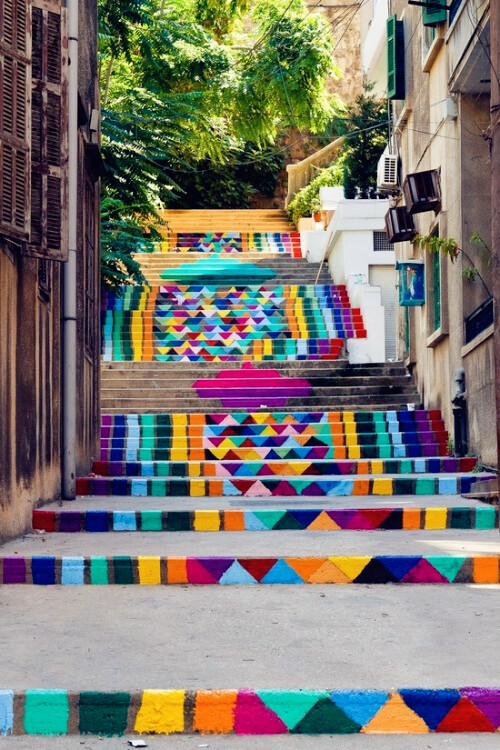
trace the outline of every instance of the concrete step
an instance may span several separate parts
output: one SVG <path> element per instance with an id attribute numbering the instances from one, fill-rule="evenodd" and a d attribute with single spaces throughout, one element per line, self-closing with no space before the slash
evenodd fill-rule
<path id="1" fill-rule="evenodd" d="M 127 387 L 144 388 L 148 380 L 138 372 L 133 372 L 119 375 L 113 371 L 104 372 L 100 382 L 104 388 L 114 388 Z M 192 387 L 198 378 L 178 377 L 172 383 L 172 375 L 163 377 L 153 374 L 150 387 L 159 388 L 168 390 Z M 347 384 L 345 378 L 339 377 L 315 377 L 301 372 L 300 378 L 306 378 L 315 390 L 321 388 L 345 388 Z M 379 378 L 376 384 L 380 387 L 391 387 L 410 386 L 413 394 L 415 391 L 414 386 L 409 376 L 385 376 Z M 367 387 L 372 381 L 368 377 L 354 377 L 349 379 L 349 387 Z M 239 380 L 235 378 L 224 379 L 224 385 L 234 387 L 238 384 Z M 377 387 L 370 384 L 370 388 Z M 276 387 L 280 386 L 278 381 Z"/>
<path id="2" fill-rule="evenodd" d="M 144 477 L 81 477 L 76 479 L 76 495 L 117 495 L 125 497 L 149 496 L 194 497 L 206 498 L 219 496 L 236 497 L 243 495 L 248 497 L 303 496 L 337 496 L 350 497 L 374 495 L 448 495 L 468 493 L 471 485 L 477 475 L 460 474 L 455 476 L 429 475 L 415 477 L 358 477 L 354 478 L 306 477 L 287 476 L 279 477 L 248 477 L 194 478 L 160 477 L 156 478 Z"/>
<path id="3" fill-rule="evenodd" d="M 92 472 L 98 476 L 177 476 L 181 477 L 234 476 L 237 471 L 244 472 L 245 466 L 252 476 L 263 476 L 284 475 L 291 472 L 295 465 L 290 462 L 276 460 L 247 462 L 237 461 L 197 461 L 171 462 L 167 465 L 164 461 L 113 460 L 103 459 L 92 462 Z M 312 474 L 319 476 L 348 476 L 365 474 L 384 475 L 440 473 L 454 474 L 474 471 L 478 461 L 474 458 L 438 457 L 431 459 L 392 459 L 364 461 L 360 460 L 343 461 L 321 460 L 301 462 L 295 466 L 295 475 Z"/>
<path id="4" fill-rule="evenodd" d="M 3 589 L 4 610 L 0 651 L 5 686 L 20 689 L 40 688 L 45 692 L 21 697 L 11 704 L 14 732 L 27 731 L 29 736 L 5 739 L 16 748 L 116 748 L 127 740 L 101 739 L 102 735 L 138 731 L 191 733 L 193 725 L 210 733 L 216 718 L 218 731 L 233 732 L 235 717 L 223 707 L 235 704 L 240 693 L 221 694 L 213 709 L 208 689 L 234 690 L 246 685 L 245 702 L 259 690 L 273 688 L 281 700 L 280 713 L 286 717 L 298 714 L 296 691 L 317 687 L 321 696 L 336 692 L 338 701 L 349 711 L 350 700 L 365 712 L 362 735 L 334 739 L 335 747 L 388 749 L 457 748 L 463 750 L 490 748 L 488 734 L 459 735 L 460 722 L 454 722 L 454 734 L 428 735 L 429 727 L 409 706 L 414 706 L 430 723 L 440 705 L 439 719 L 461 694 L 441 690 L 467 685 L 496 686 L 500 660 L 491 623 L 500 615 L 497 587 L 430 586 L 314 586 L 244 586 L 231 588 L 198 586 L 178 587 L 91 586 L 59 587 L 8 586 Z M 331 720 L 308 731 L 329 730 L 325 739 L 297 734 L 261 738 L 229 735 L 146 737 L 150 747 L 218 747 L 259 750 L 274 748 L 322 748 L 331 747 L 335 727 Z M 104 702 L 107 691 L 122 691 L 121 704 L 109 698 L 107 713 L 84 711 L 78 691 L 92 691 L 94 700 Z M 371 734 L 375 731 L 422 732 L 423 745 L 419 738 Z M 269 726 L 255 713 L 245 729 L 262 732 Z M 484 707 L 496 694 L 482 693 L 485 703 L 479 703 L 479 693 L 463 692 Z M 67 736 L 35 739 L 33 734 L 54 730 Z M 436 638 L 436 615 L 442 632 L 454 632 L 454 639 Z M 428 693 L 397 692 L 408 686 L 428 689 Z M 47 639 L 58 644 L 47 660 Z M 91 736 L 71 738 L 78 726 Z M 149 688 L 181 693 L 141 693 Z M 456 659 L 456 641 L 460 642 L 463 655 Z M 339 691 L 353 691 L 341 702 Z M 209 711 L 201 714 L 202 696 Z M 155 694 L 157 711 L 149 705 Z M 175 607 L 175 618 L 164 615 Z M 143 648 L 146 632 L 150 648 Z M 168 670 L 161 655 L 168 654 Z M 135 724 L 141 707 L 141 724 Z M 51 693 L 55 685 L 64 692 Z M 360 732 L 360 723 L 349 730 Z"/>
<path id="5" fill-rule="evenodd" d="M 273 397 L 288 396 L 287 404 L 291 406 L 299 403 L 305 405 L 315 403 L 313 398 L 319 398 L 325 403 L 331 399 L 334 401 L 340 398 L 346 398 L 352 401 L 354 394 L 361 399 L 375 396 L 397 395 L 414 396 L 415 392 L 413 383 L 404 382 L 399 384 L 382 384 L 370 385 L 349 383 L 351 392 L 349 396 L 345 396 L 345 386 L 326 386 L 310 383 L 313 387 L 310 396 L 302 396 L 303 386 L 278 386 L 262 393 L 261 399 L 262 405 L 271 406 Z M 198 399 L 197 393 L 186 395 L 185 388 L 191 388 L 193 384 L 183 383 L 175 383 L 167 381 L 162 387 L 158 381 L 149 390 L 146 383 L 142 383 L 141 396 L 146 403 L 149 399 L 165 398 L 168 400 L 174 398 L 182 400 L 186 398 Z M 137 394 L 137 387 L 131 383 L 125 383 L 118 387 L 113 387 L 107 384 L 101 390 L 101 398 L 134 398 Z M 221 396 L 221 385 L 212 389 L 215 394 L 213 398 L 203 398 L 203 403 L 207 403 L 207 408 L 219 408 Z M 248 405 L 249 392 L 245 390 L 240 399 L 242 407 Z M 239 401 L 236 395 L 231 397 L 234 402 Z M 223 386 L 231 387 L 233 380 Z"/>
<path id="6" fill-rule="evenodd" d="M 255 362 L 252 366 L 257 369 L 278 369 L 286 376 L 290 375 L 301 376 L 307 377 L 311 373 L 331 373 L 335 376 L 341 377 L 372 376 L 405 376 L 409 374 L 403 363 L 378 363 L 358 365 L 349 364 L 347 360 L 338 360 L 331 362 L 319 360 L 314 362 L 302 361 L 281 361 Z M 216 373 L 221 370 L 234 369 L 234 364 L 227 362 L 217 363 L 203 362 L 205 363 L 195 362 L 189 363 L 180 362 L 169 364 L 168 371 L 174 376 L 196 373 L 196 378 L 207 372 L 212 372 Z M 103 362 L 101 366 L 102 374 L 113 372 L 124 373 L 137 371 L 144 374 L 150 371 L 157 374 L 165 372 L 165 365 L 160 362 Z"/>
<path id="7" fill-rule="evenodd" d="M 181 531 L 212 532 L 261 531 L 338 531 L 409 530 L 422 529 L 432 531 L 442 531 L 455 528 L 475 530 L 498 529 L 498 509 L 491 506 L 442 508 L 431 507 L 409 508 L 333 508 L 299 509 L 295 508 L 235 509 L 158 510 L 154 509 L 130 510 L 126 509 L 104 510 L 89 509 L 77 510 L 67 503 L 64 509 L 39 509 L 33 511 L 33 529 L 37 531 L 67 533 L 90 532 L 166 532 L 173 533 Z"/>
<path id="8" fill-rule="evenodd" d="M 406 407 L 407 403 L 414 402 L 414 394 L 396 393 L 374 393 L 369 395 L 350 394 L 345 396 L 327 397 L 290 398 L 287 402 L 287 407 L 291 409 L 316 409 L 326 411 L 338 409 L 353 410 L 360 407 L 377 411 L 389 409 L 400 409 Z M 108 396 L 103 392 L 101 402 L 102 410 L 107 413 L 110 409 L 127 411 L 134 413 L 141 410 L 145 412 L 151 411 L 162 412 L 177 411 L 181 408 L 188 412 L 198 412 L 200 408 L 200 402 L 199 398 L 186 399 L 164 398 L 159 394 L 146 398 L 138 394 L 131 397 L 123 397 L 119 394 L 113 397 Z M 203 399 L 203 407 L 215 411 L 220 410 L 220 399 Z M 244 403 L 241 407 L 233 407 L 233 411 L 247 411 Z"/>

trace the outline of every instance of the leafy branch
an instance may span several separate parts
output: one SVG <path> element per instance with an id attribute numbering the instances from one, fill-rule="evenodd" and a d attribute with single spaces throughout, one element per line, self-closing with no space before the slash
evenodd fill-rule
<path id="1" fill-rule="evenodd" d="M 434 235 L 417 235 L 414 241 L 420 248 L 431 253 L 441 253 L 449 258 L 453 264 L 461 253 L 472 266 L 462 269 L 462 277 L 468 280 L 473 280 L 479 278 L 488 296 L 492 296 L 490 290 L 475 263 L 467 251 L 460 247 L 454 238 L 445 238 Z M 488 253 L 488 267 L 491 261 L 491 250 L 479 233 L 473 233 L 470 238 L 471 242 L 484 248 Z"/>

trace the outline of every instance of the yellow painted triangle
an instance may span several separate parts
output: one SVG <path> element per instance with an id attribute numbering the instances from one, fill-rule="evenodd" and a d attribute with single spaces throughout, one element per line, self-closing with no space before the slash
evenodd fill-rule
<path id="1" fill-rule="evenodd" d="M 338 567 L 328 560 L 326 560 L 308 579 L 308 583 L 323 583 L 346 584 L 351 583 L 351 581 Z"/>
<path id="2" fill-rule="evenodd" d="M 261 457 L 258 452 L 252 449 L 245 449 L 245 459 L 248 460 L 254 460 L 256 459 L 260 461 Z"/>
<path id="3" fill-rule="evenodd" d="M 405 734 L 428 733 L 429 729 L 424 720 L 420 717 L 405 704 L 402 697 L 397 693 L 393 693 L 390 698 L 366 726 L 361 729 L 361 733 L 378 733 L 383 734 L 398 733 Z"/>
<path id="4" fill-rule="evenodd" d="M 261 412 L 263 413 L 253 413 L 252 415 L 255 423 L 258 424 L 264 424 L 268 422 L 269 414 L 270 413 Z"/>
<path id="5" fill-rule="evenodd" d="M 370 556 L 347 556 L 343 557 L 330 557 L 329 560 L 343 572 L 351 581 L 355 579 L 372 559 Z"/>
<path id="6" fill-rule="evenodd" d="M 274 436 L 277 434 L 275 429 L 269 425 L 261 432 L 262 437 L 263 436 Z"/>
<path id="7" fill-rule="evenodd" d="M 339 530 L 341 527 L 336 523 L 333 520 L 324 510 L 318 516 L 307 528 L 310 530 Z"/>
<path id="8" fill-rule="evenodd" d="M 297 475 L 301 475 L 307 472 L 307 471 L 311 465 L 311 462 L 302 462 L 292 461 L 289 465 L 292 471 Z"/>

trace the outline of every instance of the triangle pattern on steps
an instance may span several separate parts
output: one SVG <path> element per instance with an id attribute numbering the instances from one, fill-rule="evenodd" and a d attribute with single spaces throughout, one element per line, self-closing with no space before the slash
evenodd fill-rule
<path id="1" fill-rule="evenodd" d="M 302 273 L 298 257 L 296 278 L 279 274 L 278 263 L 293 263 L 284 238 L 257 242 L 257 235 L 220 226 L 201 227 L 199 232 L 176 226 L 160 247 L 168 269 L 182 264 L 194 274 L 196 262 L 240 254 L 254 264 L 257 252 L 277 275 L 271 282 L 211 284 L 184 281 L 126 291 L 122 298 L 105 300 L 103 315 L 104 364 L 125 363 L 115 377 L 136 371 L 128 409 L 103 411 L 99 457 L 90 476 L 77 479 L 78 494 L 99 496 L 94 510 L 90 499 L 77 506 L 34 511 L 34 527 L 45 532 L 117 532 L 137 543 L 137 554 L 106 555 L 104 534 L 102 555 L 4 557 L 0 562 L 2 582 L 69 586 L 154 585 L 255 587 L 295 586 L 304 584 L 357 585 L 358 595 L 368 586 L 396 584 L 410 590 L 428 583 L 454 589 L 461 584 L 493 584 L 499 581 L 500 555 L 412 548 L 412 555 L 390 550 L 395 531 L 426 538 L 466 531 L 498 534 L 498 509 L 450 502 L 448 496 L 467 491 L 478 476 L 475 458 L 448 457 L 447 432 L 439 411 L 406 407 L 411 399 L 398 394 L 382 408 L 362 401 L 351 409 L 324 408 L 311 392 L 281 406 L 242 403 L 242 399 L 259 398 L 242 372 L 278 373 L 278 379 L 314 381 L 313 367 L 319 367 L 325 380 L 332 376 L 330 361 L 339 356 L 346 339 L 364 336 L 362 316 L 350 307 L 345 290 L 328 283 L 294 283 Z M 71 694 L 70 722 L 63 691 L 43 696 L 43 706 L 56 712 L 58 734 L 74 731 L 103 735 L 127 732 L 273 734 L 419 733 L 449 731 L 496 732 L 500 725 L 499 690 L 476 687 L 427 690 L 414 688 L 393 689 L 390 677 L 381 689 L 338 689 L 275 690 L 264 679 L 255 689 L 149 690 L 116 694 Z M 29 734 L 44 731 L 33 705 L 39 697 L 4 692 L 0 692 L 0 714 Z M 164 374 L 179 390 L 178 408 L 148 410 L 144 396 L 148 383 Z M 199 401 L 189 410 L 195 381 L 223 382 L 230 382 L 236 406 Z M 272 532 L 266 554 L 223 551 L 231 532 Z M 141 532 L 167 532 L 166 546 L 182 538 L 181 556 L 141 556 Z M 358 530 L 367 549 L 323 554 L 316 549 L 318 538 L 350 543 Z M 201 533 L 217 532 L 213 556 L 201 553 Z M 376 536 L 387 544 L 383 554 L 368 551 L 369 540 Z M 282 537 L 298 544 L 291 555 L 276 550 Z M 301 554 L 300 546 L 307 535 L 314 543 L 314 556 Z M 307 376 L 287 365 L 301 359 L 311 366 Z"/>

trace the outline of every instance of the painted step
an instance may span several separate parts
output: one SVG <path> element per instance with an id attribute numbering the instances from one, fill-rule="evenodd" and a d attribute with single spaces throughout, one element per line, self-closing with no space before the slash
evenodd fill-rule
<path id="1" fill-rule="evenodd" d="M 468 493 L 473 482 L 477 479 L 488 479 L 492 474 L 468 474 L 470 475 L 446 476 L 427 475 L 416 477 L 394 477 L 338 478 L 256 477 L 240 478 L 236 477 L 226 478 L 131 477 L 80 477 L 76 479 L 76 494 L 80 496 L 97 496 L 110 495 L 134 497 L 211 497 L 262 497 L 337 496 L 348 497 L 374 495 L 394 496 L 409 495 L 452 495 Z"/>
<path id="2" fill-rule="evenodd" d="M 477 460 L 473 457 L 458 458 L 452 457 L 445 458 L 415 459 L 332 461 L 325 460 L 297 462 L 289 462 L 276 460 L 248 462 L 234 461 L 192 461 L 188 462 L 144 461 L 115 461 L 101 460 L 93 462 L 92 471 L 96 476 L 110 476 L 114 477 L 133 476 L 219 477 L 241 475 L 246 471 L 246 476 L 293 476 L 312 475 L 323 476 L 382 475 L 442 473 L 470 473 L 477 467 Z"/>
<path id="3" fill-rule="evenodd" d="M 471 687 L 438 689 L 406 688 L 383 690 L 339 690 L 333 686 L 328 689 L 310 690 L 222 689 L 148 689 L 118 692 L 96 690 L 83 692 L 54 689 L 17 691 L 5 689 L 0 695 L 2 714 L 6 717 L 0 734 L 26 734 L 30 736 L 73 735 L 108 737 L 129 734 L 163 735 L 179 734 L 203 736 L 208 735 L 344 735 L 349 734 L 496 733 L 500 727 L 500 688 Z"/>
<path id="4" fill-rule="evenodd" d="M 331 555 L 322 557 L 276 557 L 266 558 L 237 556 L 223 557 L 177 557 L 120 555 L 111 557 L 99 556 L 90 557 L 80 556 L 61 557 L 48 555 L 7 557 L 0 557 L 1 584 L 6 585 L 18 584 L 45 585 L 183 585 L 188 584 L 207 585 L 346 584 L 469 584 L 499 584 L 500 554 L 485 555 L 385 555 L 356 557 Z"/>
<path id="5" fill-rule="evenodd" d="M 461 529 L 480 530 L 497 529 L 499 524 L 499 508 L 488 506 L 477 507 L 369 508 L 272 509 L 172 510 L 57 510 L 39 509 L 33 511 L 33 529 L 38 531 L 68 533 L 91 532 L 178 532 L 182 531 L 213 532 L 306 530 L 315 531 L 363 531 L 384 530 L 393 531 L 422 529 L 429 530 Z"/>

